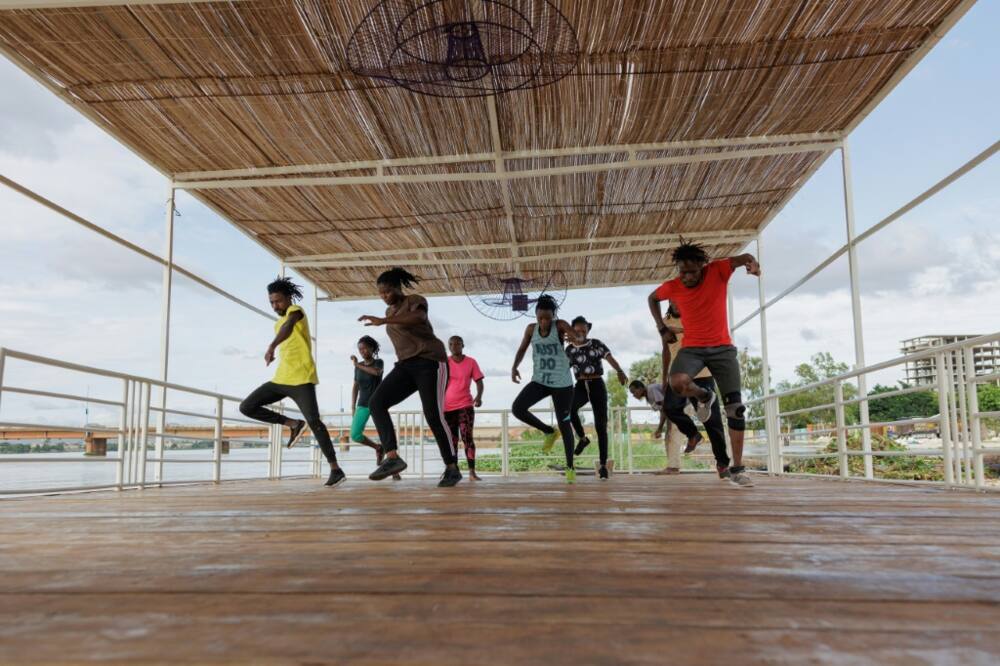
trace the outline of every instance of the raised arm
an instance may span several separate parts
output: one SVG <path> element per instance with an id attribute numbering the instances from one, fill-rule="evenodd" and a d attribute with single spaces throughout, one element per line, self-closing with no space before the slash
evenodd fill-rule
<path id="1" fill-rule="evenodd" d="M 520 375 L 518 368 L 523 359 L 525 354 L 530 346 L 531 340 L 536 324 L 529 324 L 526 328 L 521 343 L 515 356 L 511 374 L 512 381 L 515 383 L 520 383 Z"/>
<path id="2" fill-rule="evenodd" d="M 581 343 L 582 341 L 578 336 L 576 332 L 569 323 L 561 319 L 557 319 L 555 323 L 557 330 L 562 336 L 564 341 L 571 341 Z"/>
<path id="3" fill-rule="evenodd" d="M 761 271 L 759 262 L 757 260 L 752 254 L 747 253 L 740 255 L 734 256 L 729 259 L 732 267 L 734 270 L 745 265 L 748 274 L 759 276 Z"/>
<path id="4" fill-rule="evenodd" d="M 267 349 L 265 356 L 266 366 L 274 361 L 275 351 L 279 345 L 289 338 L 293 331 L 296 323 L 304 317 L 302 310 L 296 310 L 288 314 L 287 321 L 281 327 Z"/>
<path id="5" fill-rule="evenodd" d="M 653 318 L 664 349 L 666 349 L 667 345 L 676 342 L 676 335 L 664 324 L 660 298 L 657 295 L 657 290 L 655 290 L 649 295 L 647 300 L 650 312 Z"/>

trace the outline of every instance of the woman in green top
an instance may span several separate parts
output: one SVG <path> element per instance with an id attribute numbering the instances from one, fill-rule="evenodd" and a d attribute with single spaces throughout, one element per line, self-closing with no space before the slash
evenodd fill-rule
<path id="1" fill-rule="evenodd" d="M 512 413 L 520 420 L 542 431 L 545 435 L 543 446 L 543 453 L 551 451 L 557 436 L 561 433 L 566 457 L 566 483 L 574 483 L 576 478 L 574 466 L 574 433 L 571 422 L 571 410 L 574 392 L 569 360 L 564 350 L 565 341 L 578 339 L 568 322 L 556 318 L 558 306 L 552 296 L 542 295 L 536 303 L 536 323 L 527 326 L 512 369 L 512 380 L 516 383 L 521 383 L 518 368 L 529 346 L 532 346 L 533 369 L 532 381 L 523 388 L 512 404 Z M 547 397 L 552 399 L 558 425 L 558 432 L 529 411 L 530 407 Z"/>
<path id="2" fill-rule="evenodd" d="M 384 363 L 378 356 L 380 345 L 373 337 L 365 335 L 358 340 L 357 347 L 362 360 L 352 354 L 351 359 L 355 369 L 351 403 L 352 407 L 352 421 L 350 437 L 352 442 L 362 444 L 374 449 L 376 453 L 377 464 L 381 464 L 384 454 L 382 447 L 363 434 L 370 416 L 369 403 L 371 396 L 380 383 L 384 370 Z M 393 474 L 394 480 L 400 480 L 399 474 Z"/>

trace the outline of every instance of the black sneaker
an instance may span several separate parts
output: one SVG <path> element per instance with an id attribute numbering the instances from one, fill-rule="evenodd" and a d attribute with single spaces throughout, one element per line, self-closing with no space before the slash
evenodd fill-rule
<path id="1" fill-rule="evenodd" d="M 342 469 L 339 468 L 335 470 L 332 470 L 328 479 L 325 483 L 325 485 L 330 487 L 338 485 L 346 481 L 346 476 Z"/>
<path id="2" fill-rule="evenodd" d="M 717 465 L 717 469 L 718 475 L 721 480 L 727 480 L 730 476 L 730 470 L 728 466 Z"/>
<path id="3" fill-rule="evenodd" d="M 700 433 L 695 437 L 689 439 L 683 453 L 688 454 L 694 452 L 697 447 L 703 439 Z"/>
<path id="4" fill-rule="evenodd" d="M 583 436 L 578 442 L 574 451 L 574 456 L 579 456 L 586 448 L 590 443 L 589 437 Z"/>
<path id="5" fill-rule="evenodd" d="M 608 470 L 606 466 L 602 466 L 599 470 L 599 478 L 602 480 L 608 480 L 609 476 Z"/>
<path id="6" fill-rule="evenodd" d="M 453 487 L 464 477 L 456 464 L 455 466 L 446 468 L 438 484 L 438 487 Z"/>
<path id="7" fill-rule="evenodd" d="M 290 427 L 290 435 L 286 445 L 287 448 L 291 448 L 302 436 L 306 426 L 306 421 L 299 420 L 295 425 Z"/>
<path id="8" fill-rule="evenodd" d="M 393 475 L 399 474 L 407 468 L 407 463 L 399 457 L 387 458 L 368 476 L 372 480 L 379 481 Z"/>

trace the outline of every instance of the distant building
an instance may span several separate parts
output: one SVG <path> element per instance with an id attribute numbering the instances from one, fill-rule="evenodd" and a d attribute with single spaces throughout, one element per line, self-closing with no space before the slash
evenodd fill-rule
<path id="1" fill-rule="evenodd" d="M 913 386 L 937 386 L 937 366 L 935 356 L 909 362 L 905 364 L 906 383 Z M 911 354 L 977 337 L 978 335 L 970 334 L 966 335 L 930 335 L 904 340 L 901 349 L 904 355 Z M 976 375 L 991 374 L 1000 371 L 1000 340 L 973 348 L 973 356 Z M 960 351 L 948 353 L 948 359 L 953 366 L 961 362 Z"/>

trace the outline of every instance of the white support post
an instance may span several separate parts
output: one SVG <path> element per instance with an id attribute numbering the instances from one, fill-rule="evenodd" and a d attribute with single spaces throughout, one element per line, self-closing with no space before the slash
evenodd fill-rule
<path id="1" fill-rule="evenodd" d="M 140 488 L 144 488 L 146 479 L 147 455 L 147 450 L 149 435 L 149 422 L 152 394 L 151 390 L 152 386 L 149 382 L 143 382 L 142 387 L 142 394 L 140 400 L 141 414 L 138 459 L 137 464 L 138 472 L 137 481 Z"/>
<path id="2" fill-rule="evenodd" d="M 855 221 L 851 169 L 848 142 L 845 137 L 841 147 L 843 188 L 851 295 L 855 353 L 855 368 L 859 369 L 865 367 L 865 360 L 862 315 L 860 295 L 858 263 L 855 238 Z M 867 393 L 867 376 L 860 373 L 857 378 L 858 392 L 861 399 L 859 403 L 862 444 L 862 450 L 865 454 L 864 465 L 866 479 L 874 479 L 873 459 L 871 455 L 871 433 L 868 427 L 869 421 L 869 405 L 866 399 Z"/>
<path id="3" fill-rule="evenodd" d="M 168 379 L 170 327 L 172 294 L 174 235 L 175 190 L 171 181 L 168 191 L 166 218 L 165 243 L 161 298 L 160 372 L 158 377 L 165 383 Z M 154 481 L 158 483 L 162 481 L 164 440 L 162 436 L 165 431 L 166 422 L 167 390 L 165 386 L 160 389 L 159 411 L 157 413 L 156 428 L 155 449 L 157 461 L 154 474 Z"/>
<path id="4" fill-rule="evenodd" d="M 969 346 L 964 349 L 965 362 L 967 367 L 966 384 L 966 390 L 969 425 L 971 436 L 971 448 L 973 459 L 974 477 L 976 490 L 982 490 L 984 486 L 984 472 L 982 442 L 981 422 L 979 417 L 978 388 L 975 375 L 974 352 L 973 347 Z"/>
<path id="5" fill-rule="evenodd" d="M 935 358 L 937 381 L 939 416 L 938 424 L 942 450 L 945 479 L 946 486 L 952 486 L 955 482 L 952 455 L 951 428 L 950 422 L 948 398 L 949 388 L 944 353 L 938 353 Z"/>
<path id="6" fill-rule="evenodd" d="M 773 474 L 782 472 L 778 456 L 778 449 L 780 445 L 780 433 L 776 432 L 776 416 L 778 409 L 769 398 L 771 391 L 769 368 L 768 341 L 767 332 L 767 314 L 764 305 L 766 298 L 765 284 L 763 274 L 758 279 L 758 295 L 760 307 L 760 325 L 763 395 L 764 399 L 763 404 L 765 412 L 764 421 L 768 450 L 768 473 Z M 762 259 L 762 247 L 759 235 L 755 241 L 758 262 Z"/>
<path id="7" fill-rule="evenodd" d="M 957 399 L 954 388 L 956 384 L 956 370 L 951 353 L 946 353 L 944 357 L 946 381 L 948 396 L 950 427 L 950 438 L 952 449 L 952 459 L 954 475 L 954 483 L 960 486 L 963 482 L 963 463 L 961 452 Z"/>
<path id="8" fill-rule="evenodd" d="M 221 479 L 221 465 L 222 447 L 223 425 L 223 410 L 224 406 L 222 396 L 216 398 L 216 414 L 214 430 L 213 473 L 213 483 L 219 483 Z"/>
<path id="9" fill-rule="evenodd" d="M 510 476 L 509 459 L 509 425 L 508 412 L 505 408 L 500 414 L 501 420 L 501 473 L 502 477 L 506 478 Z"/>
<path id="10" fill-rule="evenodd" d="M 837 447 L 841 478 L 846 479 L 850 477 L 847 443 L 846 419 L 845 415 L 843 385 L 841 381 L 837 381 L 834 386 L 835 388 L 835 402 L 836 424 Z"/>
<path id="11" fill-rule="evenodd" d="M 2 393 L 4 374 L 4 370 L 6 354 L 6 350 L 0 347 L 0 403 L 2 403 Z"/>
<path id="12" fill-rule="evenodd" d="M 966 384 L 968 373 L 965 362 L 964 350 L 954 352 L 955 374 L 953 387 L 955 391 L 958 414 L 957 424 L 959 435 L 962 466 L 962 475 L 960 479 L 963 484 L 972 485 L 973 479 L 972 460 L 973 456 L 970 450 L 971 433 L 969 426 L 969 414 L 966 393 L 963 389 Z"/>
<path id="13" fill-rule="evenodd" d="M 116 486 L 118 490 L 122 489 L 124 481 L 124 461 L 126 441 L 127 416 L 129 405 L 129 379 L 123 379 L 122 400 L 121 414 L 119 421 L 118 446 L 116 466 Z"/>

